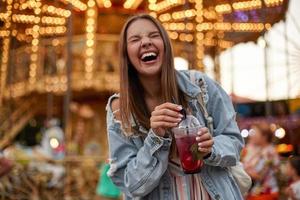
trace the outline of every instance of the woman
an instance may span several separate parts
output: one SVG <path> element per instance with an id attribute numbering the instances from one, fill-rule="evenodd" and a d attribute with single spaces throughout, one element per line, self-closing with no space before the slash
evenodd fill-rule
<path id="1" fill-rule="evenodd" d="M 279 162 L 279 157 L 274 147 L 271 142 L 272 142 L 273 135 L 268 124 L 266 123 L 253 124 L 250 133 L 252 134 L 250 135 L 252 143 L 256 150 L 254 155 L 253 153 L 244 160 L 244 165 L 245 169 L 252 179 L 254 184 L 250 192 L 248 199 L 277 199 L 278 185 L 277 186 L 276 172 L 278 168 Z M 246 152 L 251 153 L 251 150 Z"/>
<path id="2" fill-rule="evenodd" d="M 300 157 L 298 156 L 292 156 L 288 159 L 287 170 L 287 175 L 291 180 L 290 186 L 286 188 L 285 191 L 286 195 L 290 198 L 287 200 L 299 200 L 300 198 Z"/>
<path id="3" fill-rule="evenodd" d="M 12 169 L 14 164 L 13 165 L 13 161 L 8 159 L 4 156 L 2 151 L 0 149 L 0 178 L 5 175 L 9 173 Z"/>
<path id="4" fill-rule="evenodd" d="M 170 160 L 176 160 L 177 155 L 171 146 L 175 146 L 170 129 L 177 126 L 183 117 L 180 113 L 183 107 L 187 108 L 200 122 L 204 123 L 197 99 L 201 92 L 199 87 L 191 82 L 188 71 L 182 72 L 176 72 L 174 68 L 172 48 L 167 33 L 159 22 L 150 16 L 144 14 L 131 17 L 124 26 L 120 39 L 120 94 L 116 94 L 109 98 L 107 109 L 107 122 L 111 164 L 108 174 L 116 185 L 123 191 L 127 199 L 175 200 L 180 199 L 191 199 L 204 200 L 208 199 L 219 200 L 240 200 L 242 197 L 235 181 L 226 168 L 234 165 L 238 162 L 240 151 L 243 145 L 243 141 L 235 121 L 235 114 L 230 99 L 220 86 L 199 72 L 196 73 L 196 81 L 203 77 L 207 85 L 207 109 L 214 119 L 214 133 L 209 133 L 207 128 L 200 129 L 197 139 L 200 153 L 204 154 L 205 164 L 200 173 L 192 175 L 185 175 L 170 164 Z"/>

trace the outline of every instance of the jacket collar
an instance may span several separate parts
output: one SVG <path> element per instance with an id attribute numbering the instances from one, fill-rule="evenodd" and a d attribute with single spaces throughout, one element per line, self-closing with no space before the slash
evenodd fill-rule
<path id="1" fill-rule="evenodd" d="M 185 70 L 186 71 L 176 71 L 177 78 L 177 82 L 180 89 L 182 91 L 187 95 L 192 98 L 197 98 L 197 96 L 201 93 L 201 89 L 195 84 L 191 82 L 190 77 L 189 71 Z"/>

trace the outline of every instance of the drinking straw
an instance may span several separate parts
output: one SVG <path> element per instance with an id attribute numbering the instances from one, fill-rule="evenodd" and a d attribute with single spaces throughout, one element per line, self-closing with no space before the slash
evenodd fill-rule
<path id="1" fill-rule="evenodd" d="M 185 120 L 187 116 L 186 110 L 182 107 L 182 108 L 179 112 L 183 115 L 183 119 L 181 120 Z M 175 98 L 172 96 L 172 99 L 173 103 L 178 104 L 179 105 Z M 188 136 L 189 134 L 188 125 L 187 127 L 186 125 L 186 130 Z"/>

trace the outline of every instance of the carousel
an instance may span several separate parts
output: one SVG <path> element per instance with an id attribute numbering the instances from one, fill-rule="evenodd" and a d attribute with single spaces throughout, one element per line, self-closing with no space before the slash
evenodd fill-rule
<path id="1" fill-rule="evenodd" d="M 219 56 L 221 52 L 239 43 L 251 41 L 255 42 L 277 22 L 284 20 L 289 0 L 150 0 L 146 1 L 138 0 L 29 0 L 0 0 L 0 69 L 0 148 L 16 162 L 11 175 L 0 181 L 0 199 L 49 199 L 65 197 L 71 199 L 93 199 L 99 173 L 98 166 L 107 159 L 105 107 L 107 99 L 111 94 L 118 91 L 118 46 L 119 34 L 124 23 L 129 16 L 138 13 L 148 13 L 159 20 L 167 30 L 172 41 L 175 56 L 187 61 L 189 69 L 206 70 L 203 60 L 206 55 L 210 55 L 215 64 L 213 69 L 216 81 L 220 80 Z M 39 169 L 40 164 L 35 164 L 44 162 L 44 169 Z"/>

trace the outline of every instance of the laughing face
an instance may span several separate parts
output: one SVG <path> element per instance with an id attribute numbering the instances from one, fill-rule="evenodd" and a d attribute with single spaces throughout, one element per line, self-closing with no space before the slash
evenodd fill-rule
<path id="1" fill-rule="evenodd" d="M 138 19 L 130 24 L 127 30 L 127 50 L 130 61 L 139 74 L 143 76 L 152 76 L 160 74 L 161 70 L 162 62 L 164 54 L 164 43 L 160 33 L 158 29 L 150 20 L 144 19 Z"/>

